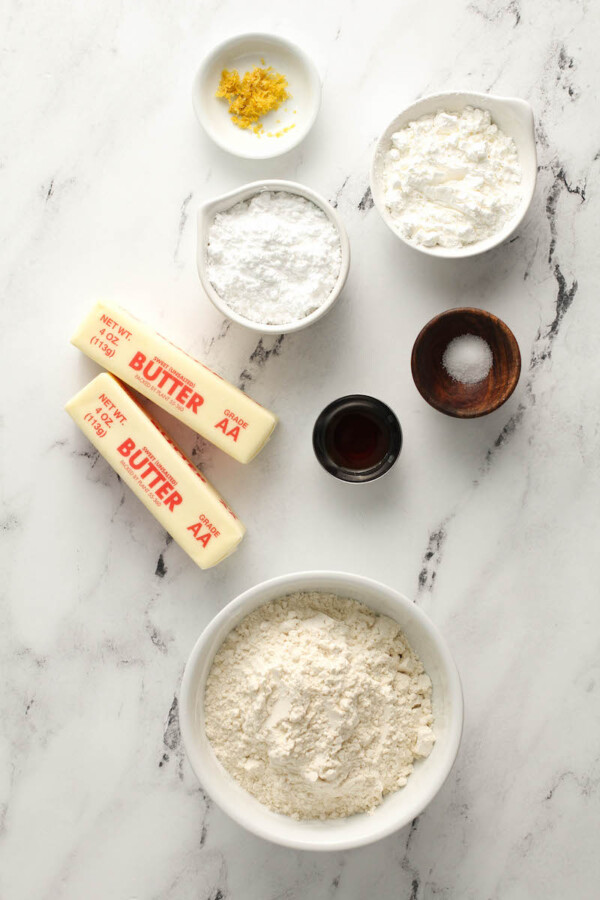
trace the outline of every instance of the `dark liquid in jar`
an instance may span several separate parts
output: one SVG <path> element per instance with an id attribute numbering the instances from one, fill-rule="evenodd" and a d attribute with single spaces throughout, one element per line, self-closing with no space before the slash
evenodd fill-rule
<path id="1" fill-rule="evenodd" d="M 387 454 L 390 444 L 390 433 L 386 423 L 366 410 L 342 410 L 333 416 L 327 427 L 325 442 L 327 451 L 334 464 L 341 467 L 358 471 L 369 469 L 379 464 Z"/>
<path id="2" fill-rule="evenodd" d="M 352 483 L 364 483 L 373 481 L 388 471 L 399 456 L 402 446 L 402 431 L 395 413 L 384 403 L 367 395 L 354 394 L 338 398 L 325 407 L 317 418 L 313 430 L 313 449 L 318 460 L 325 470 L 338 479 Z"/>

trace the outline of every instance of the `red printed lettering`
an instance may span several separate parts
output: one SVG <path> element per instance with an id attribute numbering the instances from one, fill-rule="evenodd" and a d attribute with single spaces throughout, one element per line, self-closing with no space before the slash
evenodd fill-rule
<path id="1" fill-rule="evenodd" d="M 224 410 L 224 414 L 238 425 L 244 429 L 246 429 L 248 425 L 248 422 L 238 416 L 232 411 L 229 409 Z"/>
<path id="2" fill-rule="evenodd" d="M 145 378 L 149 381 L 155 381 L 157 377 L 161 374 L 162 368 L 159 364 L 155 364 L 156 367 L 154 372 L 152 372 L 152 367 L 153 363 L 151 360 L 145 367 L 143 373 Z"/>
<path id="3" fill-rule="evenodd" d="M 173 493 L 167 498 L 164 501 L 167 507 L 173 512 L 174 507 L 181 504 L 183 499 L 181 495 L 177 491 L 173 491 Z"/>
<path id="4" fill-rule="evenodd" d="M 137 352 L 132 359 L 129 364 L 131 368 L 137 371 L 141 370 L 146 359 L 146 357 L 142 352 Z"/>
<path id="5" fill-rule="evenodd" d="M 136 449 L 134 453 L 130 457 L 129 461 L 129 465 L 135 470 L 140 470 L 148 461 L 148 456 L 142 456 L 142 451 Z"/>
<path id="6" fill-rule="evenodd" d="M 208 542 L 212 536 L 210 532 L 207 532 L 203 534 L 200 533 L 202 529 L 202 522 L 199 522 L 187 527 L 187 530 L 191 531 L 194 535 L 196 541 L 200 542 L 205 547 L 207 546 Z"/>
<path id="7" fill-rule="evenodd" d="M 128 438 L 116 449 L 122 456 L 128 458 L 128 467 L 139 472 L 137 477 L 141 480 L 151 478 L 148 488 L 153 489 L 162 481 L 163 482 L 155 491 L 156 498 L 162 501 L 171 512 L 184 501 L 180 493 L 172 489 L 172 485 L 167 481 L 166 477 L 141 449 L 137 449 L 133 439 Z M 146 467 L 143 472 L 141 470 Z"/>
<path id="8" fill-rule="evenodd" d="M 184 404 L 192 390 L 188 385 L 184 385 L 178 394 L 176 398 L 177 402 Z"/>
<path id="9" fill-rule="evenodd" d="M 165 483 L 161 487 L 156 490 L 156 497 L 159 499 L 164 500 L 167 495 L 171 489 L 170 483 L 165 481 Z"/>
<path id="10" fill-rule="evenodd" d="M 176 389 L 182 386 L 183 382 L 178 378 L 172 375 L 171 374 L 171 378 L 174 384 L 169 388 L 168 392 L 171 397 Z"/>
<path id="11" fill-rule="evenodd" d="M 117 449 L 117 450 L 122 456 L 127 457 L 129 456 L 131 452 L 135 447 L 135 442 L 131 438 L 127 438 Z"/>
<path id="12" fill-rule="evenodd" d="M 194 393 L 187 403 L 187 408 L 192 410 L 195 414 L 197 411 L 199 406 L 201 406 L 204 402 L 204 398 L 199 393 Z"/>
<path id="13" fill-rule="evenodd" d="M 159 470 L 149 461 L 148 462 L 148 467 L 144 472 L 142 476 L 143 478 L 147 478 L 150 475 L 155 474 L 159 474 Z"/>
<path id="14" fill-rule="evenodd" d="M 225 418 L 215 425 L 215 428 L 222 430 L 226 437 L 231 437 L 236 443 L 240 432 L 240 427 L 236 426 L 229 431 L 227 431 L 227 427 L 229 423 L 229 419 Z"/>

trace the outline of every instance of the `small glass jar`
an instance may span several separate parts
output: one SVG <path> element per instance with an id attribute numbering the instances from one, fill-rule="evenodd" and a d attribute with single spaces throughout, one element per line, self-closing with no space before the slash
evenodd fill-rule
<path id="1" fill-rule="evenodd" d="M 361 483 L 372 481 L 384 475 L 394 464 L 400 453 L 402 445 L 402 432 L 399 421 L 393 411 L 380 400 L 366 395 L 355 394 L 342 397 L 329 404 L 317 418 L 313 432 L 313 448 L 319 463 L 331 474 L 344 482 Z"/>

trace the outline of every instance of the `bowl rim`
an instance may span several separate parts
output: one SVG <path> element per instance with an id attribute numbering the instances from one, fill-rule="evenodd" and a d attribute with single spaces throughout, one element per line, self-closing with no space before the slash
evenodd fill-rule
<path id="1" fill-rule="evenodd" d="M 372 157 L 370 171 L 370 186 L 374 204 L 382 219 L 395 236 L 407 246 L 426 255 L 442 259 L 461 259 L 476 256 L 493 249 L 506 241 L 518 229 L 530 208 L 537 180 L 537 157 L 533 108 L 530 103 L 522 98 L 475 91 L 450 90 L 425 95 L 414 101 L 403 109 L 389 122 L 377 140 Z M 525 190 L 518 208 L 513 218 L 496 234 L 486 239 L 461 248 L 427 247 L 409 241 L 396 230 L 384 202 L 380 198 L 378 185 L 377 166 L 385 145 L 389 142 L 392 133 L 401 126 L 400 122 L 409 114 L 417 118 L 427 113 L 418 111 L 425 105 L 439 100 L 440 104 L 449 99 L 463 101 L 464 105 L 479 104 L 485 109 L 487 103 L 500 104 L 511 108 L 519 113 L 527 123 L 533 160 L 530 174 L 524 182 Z"/>
<path id="2" fill-rule="evenodd" d="M 351 249 L 347 232 L 339 213 L 325 197 L 301 183 L 282 179 L 264 179 L 247 183 L 201 204 L 197 212 L 197 236 L 196 259 L 199 278 L 205 292 L 215 307 L 223 316 L 244 327 L 260 334 L 287 334 L 302 330 L 320 319 L 330 311 L 342 292 L 348 277 L 351 258 Z M 289 323 L 279 324 L 264 324 L 247 319 L 230 308 L 220 296 L 209 280 L 206 264 L 206 248 L 208 244 L 208 229 L 215 214 L 264 191 L 283 191 L 295 194 L 311 201 L 324 212 L 336 228 L 339 237 L 341 253 L 340 269 L 335 283 L 327 299 L 315 310 L 307 316 Z"/>
<path id="3" fill-rule="evenodd" d="M 179 702 L 180 728 L 186 754 L 191 767 L 206 792 L 221 809 L 240 826 L 259 837 L 282 846 L 309 851 L 337 851 L 367 845 L 388 836 L 413 821 L 428 805 L 442 787 L 454 765 L 461 741 L 464 718 L 464 707 L 462 687 L 458 670 L 443 636 L 431 619 L 412 601 L 400 592 L 376 580 L 361 575 L 333 570 L 307 570 L 282 575 L 266 580 L 244 591 L 231 601 L 209 622 L 196 641 L 187 660 L 180 687 Z M 257 597 L 275 588 L 284 589 L 300 579 L 308 582 L 306 590 L 317 590 L 316 583 L 320 580 L 340 580 L 340 590 L 352 590 L 352 586 L 362 586 L 383 594 L 401 607 L 410 616 L 417 620 L 434 644 L 447 680 L 452 712 L 445 741 L 445 762 L 423 790 L 420 800 L 409 811 L 358 839 L 345 837 L 295 838 L 287 835 L 281 836 L 264 823 L 240 810 L 227 791 L 207 777 L 202 757 L 195 742 L 193 724 L 187 713 L 197 696 L 196 672 L 205 654 L 218 650 L 214 645 L 215 637 L 224 621 L 232 618 L 232 614 L 250 605 Z"/>
<path id="4" fill-rule="evenodd" d="M 522 365 L 522 360 L 519 346 L 514 334 L 508 325 L 496 315 L 484 309 L 473 307 L 454 307 L 438 314 L 432 318 L 422 327 L 414 341 L 411 353 L 411 373 L 415 386 L 425 401 L 436 410 L 453 418 L 466 419 L 479 418 L 497 410 L 508 400 L 513 393 L 519 381 Z M 491 321 L 505 335 L 511 347 L 514 357 L 515 364 L 504 392 L 499 399 L 480 412 L 470 412 L 466 410 L 451 410 L 438 403 L 434 395 L 425 391 L 422 383 L 417 374 L 417 353 L 420 345 L 427 332 L 443 320 L 453 318 L 458 314 L 466 313 Z"/>
<path id="5" fill-rule="evenodd" d="M 322 95 L 322 84 L 318 69 L 308 54 L 293 41 L 274 32 L 238 32 L 221 41 L 206 54 L 195 74 L 192 85 L 192 103 L 198 121 L 215 144 L 227 152 L 240 158 L 259 160 L 272 159 L 281 156 L 295 148 L 308 134 L 312 128 L 320 110 Z M 206 81 L 208 70 L 218 56 L 245 41 L 270 42 L 281 46 L 290 54 L 298 58 L 305 72 L 310 86 L 311 108 L 302 128 L 296 126 L 296 133 L 282 146 L 274 143 L 264 144 L 265 148 L 272 147 L 272 152 L 250 152 L 234 148 L 222 138 L 214 127 L 202 101 L 201 87 Z"/>

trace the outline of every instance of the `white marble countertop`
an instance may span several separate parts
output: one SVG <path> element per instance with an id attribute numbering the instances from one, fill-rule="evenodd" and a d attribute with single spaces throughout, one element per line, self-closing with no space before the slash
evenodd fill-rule
<path id="1" fill-rule="evenodd" d="M 435 3 L 345 2 L 286 4 L 232 0 L 70 4 L 30 0 L 6 4 L 2 19 L 2 123 L 3 477 L 2 728 L 0 742 L 0 896 L 5 900 L 310 900 L 380 898 L 476 900 L 599 896 L 599 611 L 597 570 L 600 454 L 600 367 L 597 363 L 600 134 L 597 109 L 599 10 L 585 0 L 446 0 Z M 464 739 L 456 766 L 441 793 L 412 826 L 369 848 L 331 855 L 303 854 L 266 844 L 233 825 L 204 795 L 183 756 L 176 702 L 185 659 L 203 626 L 238 592 L 270 576 L 307 568 L 339 568 L 375 577 L 411 595 L 444 631 L 463 677 L 466 710 Z M 97 297 L 112 298 L 149 321 L 282 416 L 270 446 L 247 468 L 174 426 L 175 433 L 249 526 L 247 538 L 229 561 L 204 574 L 172 542 L 86 442 L 61 407 L 98 369 L 67 343 L 70 332 Z M 395 240 L 368 201 L 368 167 L 375 139 L 394 113 L 420 95 L 455 86 L 523 97 L 536 111 L 540 172 L 533 208 L 513 241 L 481 258 L 450 263 L 420 256 Z M 348 287 L 332 314 L 304 333 L 264 340 L 222 320 L 203 295 L 195 271 L 195 209 L 202 200 L 261 176 L 297 179 L 336 201 L 351 238 L 353 257 Z M 323 106 L 316 127 L 302 145 L 283 159 L 253 163 L 230 157 L 211 144 L 194 119 L 189 92 L 195 68 L 214 42 L 235 31 L 270 29 L 299 40 L 314 57 L 324 80 Z M 412 384 L 409 361 L 413 339 L 430 316 L 455 305 L 478 305 L 503 317 L 517 335 L 525 364 L 519 387 L 504 408 L 481 420 L 455 421 L 429 409 Z M 386 480 L 359 489 L 339 483 L 318 468 L 310 444 L 312 422 L 328 400 L 347 392 L 369 392 L 391 404 L 402 422 L 405 444 L 400 460 Z"/>

